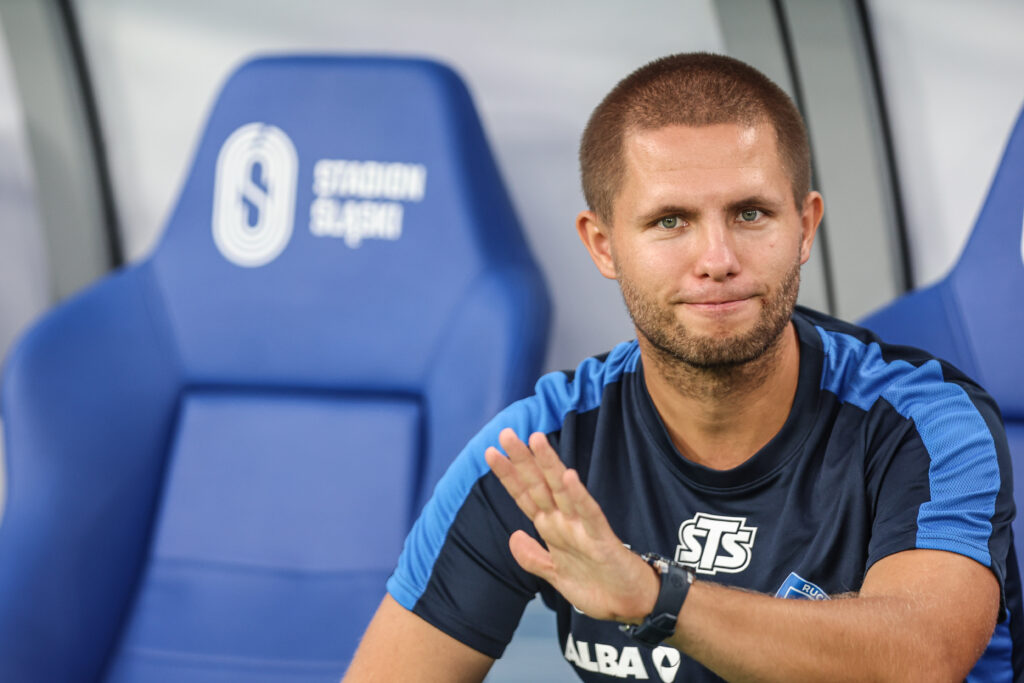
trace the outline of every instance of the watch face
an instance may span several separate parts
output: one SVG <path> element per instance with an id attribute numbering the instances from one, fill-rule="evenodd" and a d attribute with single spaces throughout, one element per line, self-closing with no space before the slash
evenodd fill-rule
<path id="1" fill-rule="evenodd" d="M 667 579 L 671 584 L 673 588 L 680 589 L 691 582 L 688 576 L 685 572 L 669 572 L 667 578 Z"/>

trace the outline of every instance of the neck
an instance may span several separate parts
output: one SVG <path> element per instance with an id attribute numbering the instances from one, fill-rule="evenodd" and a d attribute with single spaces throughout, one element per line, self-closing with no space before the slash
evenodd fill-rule
<path id="1" fill-rule="evenodd" d="M 794 325 L 790 323 L 771 347 L 755 360 L 734 366 L 698 367 L 684 363 L 652 345 L 642 334 L 638 336 L 644 362 L 646 386 L 675 446 L 684 457 L 699 464 L 722 470 L 738 466 L 751 457 L 779 431 L 787 419 L 795 396 L 799 374 L 799 346 Z"/>

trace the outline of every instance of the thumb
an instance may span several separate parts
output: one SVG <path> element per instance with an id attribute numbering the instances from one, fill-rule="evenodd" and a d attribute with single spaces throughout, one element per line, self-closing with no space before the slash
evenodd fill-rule
<path id="1" fill-rule="evenodd" d="M 550 554 L 538 541 L 522 530 L 516 530 L 509 539 L 509 548 L 515 560 L 524 570 L 550 582 L 550 579 L 553 575 L 553 564 Z"/>

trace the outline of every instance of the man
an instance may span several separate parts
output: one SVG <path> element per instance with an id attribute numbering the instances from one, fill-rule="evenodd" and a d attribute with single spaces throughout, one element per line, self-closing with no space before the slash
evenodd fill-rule
<path id="1" fill-rule="evenodd" d="M 694 54 L 668 57 L 645 66 L 621 82 L 596 109 L 583 136 L 580 156 L 587 209 L 577 217 L 577 231 L 602 275 L 619 281 L 638 339 L 582 363 L 574 373 L 554 373 L 539 380 L 536 395 L 508 407 L 475 437 L 451 467 L 409 537 L 384 601 L 369 627 L 345 680 L 470 681 L 482 679 L 511 636 L 526 602 L 537 592 L 557 614 L 561 649 L 583 680 L 642 679 L 679 680 L 964 680 L 1019 678 L 1020 596 L 1015 564 L 1007 571 L 1013 504 L 1006 442 L 994 402 L 961 373 L 917 350 L 884 346 L 865 330 L 795 306 L 801 264 L 807 261 L 823 209 L 822 197 L 811 189 L 806 131 L 791 101 L 760 73 L 728 57 Z"/>

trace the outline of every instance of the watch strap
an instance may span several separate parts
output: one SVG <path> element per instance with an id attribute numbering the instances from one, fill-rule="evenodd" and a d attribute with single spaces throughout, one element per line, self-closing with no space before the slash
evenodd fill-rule
<path id="1" fill-rule="evenodd" d="M 655 647 L 667 638 L 674 634 L 678 615 L 687 596 L 690 587 L 695 577 L 692 569 L 652 553 L 648 553 L 640 556 L 658 572 L 661 584 L 656 602 L 652 611 L 639 625 L 621 625 L 621 629 L 637 641 L 650 647 Z"/>

